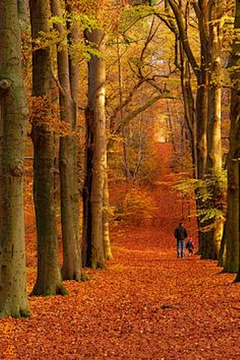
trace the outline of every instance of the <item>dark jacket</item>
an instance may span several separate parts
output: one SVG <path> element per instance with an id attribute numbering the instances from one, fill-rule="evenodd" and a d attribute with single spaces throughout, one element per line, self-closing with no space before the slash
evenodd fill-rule
<path id="1" fill-rule="evenodd" d="M 190 250 L 193 250 L 194 248 L 194 244 L 192 240 L 188 240 L 187 245 L 186 243 L 186 248 Z"/>
<path id="2" fill-rule="evenodd" d="M 186 228 L 185 228 L 181 225 L 175 229 L 174 234 L 174 235 L 177 240 L 185 240 L 185 239 L 187 236 L 187 232 Z"/>

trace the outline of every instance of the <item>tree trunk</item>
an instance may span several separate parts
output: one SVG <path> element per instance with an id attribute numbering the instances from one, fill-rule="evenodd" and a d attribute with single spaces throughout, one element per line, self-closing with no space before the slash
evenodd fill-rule
<path id="1" fill-rule="evenodd" d="M 21 37 L 19 24 L 17 2 L 12 0 L 1 0 L 0 5 L 0 123 L 0 230 L 0 317 L 15 317 L 28 316 L 29 310 L 26 286 L 25 232 L 24 219 L 24 201 L 23 192 L 24 170 L 24 153 L 28 115 L 26 97 L 22 74 L 21 59 Z"/>
<path id="2" fill-rule="evenodd" d="M 17 0 L 18 6 L 18 11 L 19 23 L 21 32 L 23 32 L 27 29 L 28 23 L 28 0 Z"/>
<path id="3" fill-rule="evenodd" d="M 84 188 L 84 216 L 83 261 L 84 265 L 96 268 L 105 266 L 103 231 L 103 207 L 105 171 L 106 151 L 106 132 L 105 109 L 105 62 L 104 58 L 100 58 L 93 54 L 88 64 L 89 77 L 88 100 L 88 104 L 86 112 L 86 120 L 87 124 L 86 137 L 86 176 Z M 104 54 L 105 48 L 105 35 L 100 29 L 95 29 L 90 32 L 86 31 L 85 35 L 88 41 L 95 44 L 97 49 Z"/>
<path id="4" fill-rule="evenodd" d="M 208 118 L 208 113 L 209 99 L 208 95 L 209 85 L 209 71 L 208 40 L 208 27 L 207 29 L 208 17 L 207 0 L 199 1 L 198 7 L 196 7 L 196 3 L 194 2 L 196 14 L 198 18 L 200 38 L 200 56 L 201 58 L 198 76 L 197 78 L 198 82 L 198 85 L 196 101 L 197 139 L 197 151 L 198 173 L 198 179 L 203 179 L 207 172 L 207 144 Z"/>
<path id="5" fill-rule="evenodd" d="M 190 46 L 186 23 L 186 19 L 183 19 L 182 2 L 177 3 L 172 0 L 168 0 L 169 4 L 173 11 L 177 22 L 179 40 L 197 80 L 197 91 L 195 103 L 196 107 L 195 111 L 196 115 L 196 125 L 194 130 L 196 131 L 196 154 L 194 154 L 196 161 L 196 166 L 195 173 L 198 179 L 203 179 L 206 174 L 207 168 L 207 136 L 208 114 L 208 89 L 209 83 L 208 68 L 209 64 L 208 57 L 208 34 L 206 30 L 207 18 L 207 5 L 206 0 L 195 2 L 193 2 L 193 6 L 198 19 L 199 26 L 200 48 L 200 64 L 198 64 L 191 47 Z M 202 253 L 207 244 L 202 233 L 199 230 L 199 253 Z M 202 205 L 199 199 L 196 202 L 197 209 L 200 209 Z M 200 227 L 200 220 L 198 217 L 199 229 Z"/>
<path id="6" fill-rule="evenodd" d="M 230 59 L 230 68 L 232 81 L 231 108 L 231 118 L 230 141 L 230 147 L 228 165 L 228 204 L 226 226 L 225 230 L 226 252 L 226 262 L 224 267 L 224 271 L 229 272 L 239 272 L 235 280 L 240 283 L 240 202 L 240 79 L 240 44 L 239 39 L 240 17 L 240 1 L 236 0 L 235 29 L 235 34 L 232 51 L 232 56 Z"/>
<path id="7" fill-rule="evenodd" d="M 240 246 L 239 244 L 240 238 L 239 234 L 240 230 L 240 159 L 240 145 L 239 141 L 240 131 L 240 96 L 233 92 L 232 97 L 232 117 L 231 121 L 232 123 L 230 141 L 230 148 L 228 166 L 228 202 L 227 217 L 225 229 L 226 253 L 226 259 L 223 270 L 224 272 L 233 273 L 238 272 L 238 281 L 240 281 L 240 273 L 239 269 L 240 259 Z"/>
<path id="8" fill-rule="evenodd" d="M 36 218 L 38 257 L 37 279 L 32 294 L 35 295 L 43 295 L 66 294 L 66 291 L 63 285 L 59 266 L 58 253 L 58 237 L 55 207 L 54 188 L 54 175 L 55 171 L 54 160 L 54 133 L 51 127 L 51 68 L 50 49 L 47 47 L 40 49 L 35 49 L 33 53 L 33 96 L 44 99 L 44 109 L 35 109 L 32 126 L 32 137 L 34 148 L 34 197 Z M 48 1 L 44 0 L 31 0 L 30 5 L 32 34 L 32 38 L 36 40 L 41 32 L 48 33 L 48 24 L 50 11 Z"/>
<path id="9" fill-rule="evenodd" d="M 197 81 L 196 110 L 196 141 L 197 147 L 196 151 L 197 179 L 204 179 L 206 175 L 212 174 L 215 176 L 221 169 L 221 101 L 221 87 L 216 81 L 221 69 L 220 61 L 221 41 L 221 37 L 219 32 L 220 26 L 221 9 L 220 2 L 216 1 L 201 0 L 192 2 L 198 21 L 200 42 L 200 65 L 197 64 L 194 54 L 190 46 L 187 30 L 187 19 L 183 19 L 183 13 L 187 13 L 187 9 L 183 9 L 183 4 L 180 0 L 178 4 L 172 0 L 168 0 L 173 11 L 177 22 L 179 39 L 193 71 L 196 75 Z M 214 230 L 208 233 L 200 233 L 200 247 L 199 252 L 205 258 L 218 258 L 220 250 L 220 243 L 223 231 L 223 221 L 218 221 Z M 199 198 L 197 201 L 197 209 L 201 209 L 205 210 L 206 207 Z M 184 98 L 187 99 L 186 85 L 184 89 Z M 220 191 L 220 187 L 217 183 L 215 192 Z M 173 32 L 176 34 L 175 27 Z M 209 222 L 203 225 L 209 225 Z"/>
<path id="10" fill-rule="evenodd" d="M 194 178 L 197 178 L 198 171 L 197 154 L 196 127 L 196 122 L 195 103 L 191 83 L 191 72 L 189 67 L 189 63 L 184 53 L 182 45 L 180 43 L 181 72 L 181 82 L 183 98 L 185 117 L 190 137 L 190 146 L 192 155 L 193 175 Z"/>
<path id="11" fill-rule="evenodd" d="M 208 113 L 208 88 L 209 84 L 208 69 L 209 62 L 208 59 L 207 44 L 206 19 L 206 0 L 200 1 L 198 5 L 195 1 L 193 4 L 199 21 L 200 41 L 200 55 L 201 61 L 199 66 L 197 63 L 190 45 L 185 23 L 182 16 L 182 5 L 172 0 L 168 0 L 169 3 L 174 13 L 177 22 L 179 39 L 193 71 L 197 79 L 196 111 L 196 127 L 197 149 L 197 177 L 201 179 L 206 175 L 207 156 L 207 135 Z"/>
<path id="12" fill-rule="evenodd" d="M 113 255 L 112 255 L 110 239 L 109 220 L 109 206 L 110 206 L 109 202 L 109 198 L 108 177 L 107 158 L 106 156 L 105 166 L 104 179 L 103 200 L 103 231 L 104 251 L 106 260 L 113 260 Z"/>
<path id="13" fill-rule="evenodd" d="M 60 176 L 61 198 L 61 217 L 62 231 L 63 253 L 63 258 L 62 275 L 64 280 L 81 280 L 82 266 L 79 237 L 79 199 L 78 170 L 77 166 L 78 156 L 77 119 L 77 94 L 74 96 L 72 89 L 77 93 L 78 87 L 78 65 L 73 65 L 68 52 L 67 38 L 59 44 L 57 51 L 58 74 L 60 85 L 60 99 L 61 119 L 68 127 L 65 134 L 60 138 L 60 149 L 59 160 Z M 51 0 L 51 5 L 53 16 L 62 17 L 61 8 L 59 0 Z M 62 24 L 58 22 L 54 26 L 58 33 L 64 37 L 64 28 Z M 69 36 L 69 41 L 73 42 L 77 40 L 77 29 L 73 28 Z"/>
<path id="14" fill-rule="evenodd" d="M 223 14 L 221 1 L 216 0 L 207 6 L 209 7 L 208 13 L 209 19 L 208 23 L 209 31 L 208 54 L 210 67 L 209 78 L 209 90 L 208 94 L 209 98 L 208 107 L 208 121 L 207 142 L 208 146 L 207 169 L 207 174 L 212 180 L 210 190 L 214 192 L 214 195 L 208 203 L 209 208 L 217 209 L 223 212 L 224 204 L 224 194 L 221 186 L 220 175 L 222 168 L 221 134 L 221 95 L 222 91 L 220 82 L 221 76 L 221 56 L 222 40 L 221 18 Z M 208 221 L 208 226 L 212 225 L 213 229 L 202 235 L 205 239 L 205 245 L 202 252 L 203 258 L 219 259 L 220 253 L 221 241 L 223 234 L 224 221 L 222 217 L 216 218 L 216 217 Z"/>
<path id="15" fill-rule="evenodd" d="M 129 165 L 128 143 L 128 125 L 121 127 L 122 144 L 123 148 L 123 169 L 125 177 L 126 182 L 128 182 L 130 178 Z M 121 50 L 119 42 L 119 38 L 117 38 L 117 50 L 118 58 L 117 56 L 118 68 L 118 77 L 119 97 L 120 118 L 120 120 L 118 121 L 122 122 L 123 118 L 123 84 L 122 73 L 121 54 Z"/>

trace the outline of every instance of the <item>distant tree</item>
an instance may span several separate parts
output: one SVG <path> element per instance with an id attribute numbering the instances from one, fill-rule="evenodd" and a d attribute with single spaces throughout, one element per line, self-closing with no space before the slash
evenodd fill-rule
<path id="1" fill-rule="evenodd" d="M 164 35 L 162 36 L 163 31 L 159 20 L 148 11 L 148 20 L 134 8 L 128 10 L 127 8 L 123 14 L 116 38 L 112 41 L 115 46 L 115 51 L 110 58 L 112 63 L 117 67 L 114 71 L 117 75 L 113 83 L 111 73 L 109 76 L 111 83 L 111 89 L 114 89 L 113 94 L 108 94 L 107 99 L 107 103 L 111 103 L 111 107 L 110 112 L 108 109 L 111 136 L 108 146 L 111 147 L 113 142 L 111 138 L 121 138 L 123 150 L 123 162 L 122 167 L 126 180 L 133 179 L 138 171 L 141 164 L 140 158 L 141 138 L 138 129 L 141 122 L 144 117 L 143 112 L 147 110 L 157 102 L 158 100 L 171 97 L 171 87 L 168 88 L 167 80 L 170 71 L 165 64 L 166 64 L 165 50 L 156 50 L 155 42 L 160 44 L 163 39 Z M 137 162 L 133 161 L 131 154 L 131 148 L 135 147 L 134 153 L 137 151 Z M 134 133 L 134 125 L 129 125 L 135 121 L 139 124 L 135 128 L 139 134 Z M 138 146 L 136 142 L 137 137 L 140 141 Z M 140 125 L 144 134 L 144 125 Z M 132 14 L 128 20 L 128 13 Z M 130 139 L 135 137 L 134 142 Z M 158 56 L 162 56 L 161 60 Z"/>
<path id="2" fill-rule="evenodd" d="M 28 316 L 29 310 L 26 286 L 25 232 L 24 219 L 23 180 L 24 174 L 24 153 L 28 115 L 28 111 L 25 90 L 23 81 L 21 61 L 21 36 L 19 24 L 17 1 L 2 0 L 0 3 L 0 317 L 15 317 Z"/>
<path id="3" fill-rule="evenodd" d="M 234 35 L 232 50 L 230 60 L 229 69 L 231 73 L 232 83 L 231 108 L 231 118 L 230 141 L 230 149 L 228 157 L 228 191 L 227 216 L 225 232 L 226 252 L 226 262 L 224 267 L 224 271 L 229 272 L 238 272 L 236 279 L 237 282 L 240 282 L 240 201 L 240 1 L 236 0 Z"/>
<path id="4" fill-rule="evenodd" d="M 78 97 L 79 67 L 76 59 L 73 60 L 69 52 L 70 45 L 73 49 L 78 40 L 78 29 L 76 23 L 70 24 L 70 17 L 73 11 L 69 4 L 65 10 L 69 18 L 65 26 L 62 14 L 61 5 L 59 0 L 51 0 L 52 15 L 56 17 L 57 21 L 53 24 L 58 33 L 60 40 L 57 46 L 57 59 L 59 86 L 60 110 L 60 116 L 62 121 L 67 127 L 64 134 L 60 136 L 60 146 L 59 161 L 60 177 L 61 199 L 61 221 L 63 249 L 63 258 L 62 275 L 64 280 L 81 280 L 81 268 L 82 264 L 80 247 L 79 230 L 80 223 L 79 222 L 79 196 L 78 173 L 78 146 L 77 125 Z"/>
<path id="5" fill-rule="evenodd" d="M 208 76 L 207 41 L 206 37 L 208 33 L 205 31 L 206 23 L 206 8 L 200 1 L 198 5 L 195 1 L 194 4 L 198 10 L 198 14 L 201 21 L 201 27 L 199 31 L 201 31 L 200 58 L 200 62 L 198 62 L 188 37 L 189 28 L 186 23 L 189 18 L 184 18 L 183 14 L 187 14 L 188 10 L 183 11 L 183 5 L 181 1 L 167 0 L 174 14 L 177 27 L 177 32 L 170 22 L 170 28 L 174 29 L 174 33 L 176 34 L 187 57 L 192 70 L 196 77 L 198 86 L 195 102 L 196 120 L 196 128 L 197 164 L 196 162 L 197 170 L 197 178 L 203 178 L 206 172 L 207 154 L 207 131 L 208 109 Z M 186 8 L 189 7 L 189 3 L 186 3 Z M 204 8 L 202 12 L 201 6 Z"/>
<path id="6" fill-rule="evenodd" d="M 33 43 L 33 96 L 38 100 L 42 101 L 42 107 L 33 111 L 32 126 L 32 137 L 34 148 L 34 198 L 36 219 L 37 235 L 37 248 L 38 256 L 37 279 L 32 294 L 35 295 L 43 295 L 66 294 L 66 291 L 62 283 L 62 279 L 59 266 L 58 251 L 58 238 L 55 205 L 54 186 L 54 176 L 55 170 L 54 155 L 54 132 L 52 126 L 51 115 L 51 102 L 52 80 L 50 50 L 49 46 L 41 47 L 41 37 L 45 34 L 49 34 L 49 20 L 50 12 L 49 1 L 43 0 L 30 0 L 30 5 L 31 27 Z"/>

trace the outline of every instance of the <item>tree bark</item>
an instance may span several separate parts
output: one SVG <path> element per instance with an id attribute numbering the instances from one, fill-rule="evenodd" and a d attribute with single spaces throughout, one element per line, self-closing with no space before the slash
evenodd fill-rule
<path id="1" fill-rule="evenodd" d="M 63 285 L 59 266 L 58 253 L 58 238 L 55 205 L 54 188 L 54 178 L 55 168 L 54 159 L 55 155 L 54 150 L 54 132 L 51 126 L 51 84 L 52 80 L 51 67 L 50 49 L 46 46 L 45 48 L 33 49 L 33 96 L 44 99 L 44 109 L 36 109 L 36 113 L 33 115 L 32 130 L 32 137 L 34 148 L 34 197 L 36 218 L 38 259 L 37 278 L 32 294 L 35 295 L 42 295 L 67 294 Z M 37 39 L 43 31 L 46 35 L 49 30 L 48 26 L 50 10 L 48 1 L 44 0 L 30 0 L 30 7 L 32 34 L 32 39 Z"/>
<path id="2" fill-rule="evenodd" d="M 18 12 L 20 28 L 21 32 L 23 32 L 27 29 L 28 21 L 28 0 L 17 0 L 18 6 Z"/>
<path id="3" fill-rule="evenodd" d="M 192 89 L 191 72 L 190 68 L 189 63 L 183 50 L 182 44 L 180 44 L 180 49 L 181 71 L 181 82 L 183 98 L 185 117 L 190 138 L 190 146 L 192 154 L 193 174 L 193 178 L 197 178 L 198 171 L 197 154 L 196 128 L 196 122 L 195 101 Z"/>
<path id="4" fill-rule="evenodd" d="M 214 195 L 208 203 L 209 208 L 217 209 L 222 212 L 224 208 L 224 193 L 221 184 L 220 174 L 222 169 L 221 132 L 221 99 L 222 87 L 220 82 L 222 69 L 221 64 L 222 32 L 221 18 L 223 14 L 222 5 L 222 1 L 215 0 L 207 5 L 208 22 L 206 17 L 208 37 L 208 54 L 210 71 L 209 72 L 209 86 L 208 95 L 209 99 L 208 104 L 208 117 L 207 140 L 208 149 L 207 154 L 207 173 L 209 178 L 212 178 L 211 187 L 209 191 L 213 191 Z M 213 225 L 213 229 L 203 234 L 205 245 L 202 250 L 202 257 L 204 258 L 219 259 L 221 243 L 223 233 L 224 221 L 222 216 L 208 220 L 207 225 Z"/>
<path id="5" fill-rule="evenodd" d="M 18 14 L 17 1 L 2 0 L 0 4 L 0 123 L 0 230 L 0 317 L 20 317 L 29 315 L 29 309 L 26 286 L 25 232 L 24 219 L 24 199 L 23 195 L 24 169 L 24 154 L 28 116 L 27 102 L 22 73 L 21 58 L 21 37 Z"/>
<path id="6" fill-rule="evenodd" d="M 106 156 L 105 167 L 104 178 L 103 199 L 103 237 L 104 247 L 105 259 L 108 260 L 113 260 L 113 255 L 112 255 L 110 239 L 109 220 L 109 209 L 110 205 L 109 198 L 108 177 L 107 157 Z"/>
<path id="7" fill-rule="evenodd" d="M 106 131 L 105 108 L 105 61 L 103 57 L 102 58 L 92 55 L 88 65 L 89 76 L 88 93 L 88 104 L 86 112 L 86 167 L 86 175 L 83 198 L 84 199 L 83 248 L 83 264 L 94 268 L 105 267 L 104 242 L 103 235 L 104 231 L 103 226 L 103 212 L 104 190 L 106 155 Z M 99 51 L 104 54 L 105 48 L 105 35 L 100 29 L 95 29 L 90 32 L 86 31 L 85 34 L 87 40 L 94 44 Z"/>
<path id="8" fill-rule="evenodd" d="M 209 37 L 207 23 L 208 25 L 208 14 L 207 1 L 205 0 L 201 1 L 199 0 L 198 5 L 194 1 L 194 6 L 196 14 L 198 18 L 200 42 L 200 63 L 198 75 L 197 77 L 198 85 L 196 101 L 196 109 L 197 131 L 197 150 L 198 172 L 198 178 L 203 179 L 207 172 L 207 143 L 208 117 L 209 99 L 208 95 L 209 87 L 209 62 L 208 45 Z"/>
<path id="9" fill-rule="evenodd" d="M 62 122 L 67 125 L 66 134 L 63 134 L 60 138 L 59 166 L 60 172 L 61 202 L 61 219 L 62 229 L 63 257 L 62 276 L 64 280 L 81 280 L 82 266 L 79 237 L 79 199 L 78 170 L 77 166 L 78 158 L 77 116 L 77 103 L 78 81 L 78 65 L 72 62 L 68 50 L 68 42 L 65 38 L 58 46 L 57 52 L 58 74 L 60 85 L 60 114 Z M 61 6 L 59 0 L 51 0 L 52 16 L 62 17 Z M 72 42 L 77 41 L 77 31 L 76 26 L 71 30 L 68 41 Z M 53 25 L 60 35 L 64 38 L 64 26 L 59 22 Z M 71 11 L 71 7 L 67 9 Z"/>
<path id="10" fill-rule="evenodd" d="M 224 268 L 224 272 L 238 272 L 236 279 L 237 282 L 240 282 L 240 201 L 240 79 L 240 44 L 239 40 L 240 18 L 240 1 L 236 0 L 235 27 L 235 31 L 231 57 L 230 60 L 229 69 L 231 73 L 232 83 L 231 106 L 231 118 L 230 141 L 230 147 L 228 165 L 228 191 L 227 216 L 225 232 L 226 250 L 226 262 Z"/>

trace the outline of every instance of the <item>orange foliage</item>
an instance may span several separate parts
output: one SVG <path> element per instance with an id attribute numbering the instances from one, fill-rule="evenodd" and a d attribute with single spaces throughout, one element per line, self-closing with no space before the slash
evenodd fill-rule
<path id="1" fill-rule="evenodd" d="M 69 128 L 69 124 L 67 122 L 63 121 L 59 118 L 59 108 L 57 102 L 53 102 L 49 103 L 49 99 L 47 96 L 39 97 L 32 96 L 29 103 L 30 111 L 30 123 L 34 123 L 35 126 L 44 126 L 47 131 L 53 131 L 57 134 L 62 136 L 71 135 L 71 132 Z"/>
<path id="2" fill-rule="evenodd" d="M 70 5 L 78 10 L 81 15 L 86 15 L 89 19 L 93 20 L 93 19 L 97 20 L 97 23 L 100 28 L 108 30 L 111 28 L 115 27 L 117 22 L 119 21 L 120 13 L 121 6 L 112 0 L 104 0 L 100 1 L 96 0 L 71 0 Z"/>

